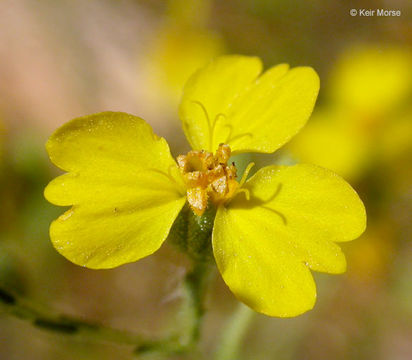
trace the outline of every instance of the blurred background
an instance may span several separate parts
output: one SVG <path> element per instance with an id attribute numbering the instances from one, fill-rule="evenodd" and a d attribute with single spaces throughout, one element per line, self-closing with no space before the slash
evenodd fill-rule
<path id="1" fill-rule="evenodd" d="M 311 1 L 251 0 L 89 0 L 1 0 L 0 8 L 0 285 L 36 303 L 45 304 L 56 311 L 117 328 L 157 335 L 171 327 L 181 300 L 177 289 L 186 271 L 187 260 L 167 243 L 154 256 L 111 270 L 90 270 L 72 265 L 53 249 L 48 236 L 48 224 L 64 210 L 47 203 L 43 197 L 44 186 L 60 172 L 48 161 L 43 145 L 55 129 L 72 118 L 105 110 L 124 111 L 140 116 L 153 126 L 156 133 L 167 138 L 174 156 L 189 150 L 178 120 L 177 111 L 181 89 L 191 72 L 219 54 L 235 53 L 260 56 L 267 67 L 283 62 L 314 67 L 321 77 L 321 90 L 315 111 L 307 126 L 281 151 L 272 156 L 253 156 L 258 164 L 308 162 L 331 168 L 350 182 L 364 201 L 368 215 L 368 229 L 361 238 L 343 246 L 348 262 L 348 273 L 338 276 L 315 274 L 318 287 L 318 300 L 314 310 L 294 319 L 280 319 L 254 314 L 242 342 L 239 360 L 280 359 L 410 359 L 412 355 L 412 229 L 410 216 L 412 208 L 412 2 L 408 0 L 315 0 Z M 0 359 L 132 359 L 130 347 L 86 341 L 43 331 L 22 320 L 0 313 Z M 200 347 L 206 360 L 211 358 L 223 335 L 224 324 L 230 317 L 237 302 L 217 274 L 211 286 Z M 350 16 L 351 8 L 401 10 L 401 16 L 383 17 Z"/>

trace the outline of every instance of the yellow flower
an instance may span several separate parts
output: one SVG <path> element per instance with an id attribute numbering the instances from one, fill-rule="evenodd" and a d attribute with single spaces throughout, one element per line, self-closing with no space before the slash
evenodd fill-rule
<path id="1" fill-rule="evenodd" d="M 370 119 L 390 111 L 407 99 L 412 89 L 412 55 L 411 50 L 400 47 L 376 44 L 378 45 L 360 45 L 347 49 L 339 60 L 331 75 L 330 84 L 330 98 L 337 106 L 361 113 Z"/>
<path id="2" fill-rule="evenodd" d="M 223 41 L 217 34 L 202 28 L 194 28 L 185 24 L 178 24 L 171 22 L 166 22 L 159 30 L 144 61 L 144 66 L 155 89 L 153 96 L 164 101 L 168 101 L 175 106 L 177 105 L 181 94 L 181 89 L 185 82 L 196 69 L 204 65 L 212 59 L 224 52 L 224 46 Z"/>
<path id="3" fill-rule="evenodd" d="M 304 131 L 291 142 L 289 148 L 294 155 L 302 161 L 314 163 L 329 168 L 348 179 L 357 180 L 373 165 L 391 162 L 399 156 L 411 150 L 412 136 L 412 113 L 409 105 L 406 101 L 412 90 L 412 53 L 406 49 L 386 46 L 369 46 L 348 49 L 336 65 L 331 75 L 330 85 L 326 92 L 329 101 L 326 107 L 316 112 Z"/>
<path id="4" fill-rule="evenodd" d="M 378 282 L 385 281 L 386 275 L 390 273 L 390 269 L 396 250 L 396 225 L 392 223 L 385 218 L 381 218 L 372 225 L 368 225 L 368 229 L 357 241 L 347 248 L 347 255 L 351 265 L 348 271 L 348 277 L 361 282 Z"/>
<path id="5" fill-rule="evenodd" d="M 217 207 L 211 242 L 217 265 L 226 283 L 238 299 L 257 311 L 272 316 L 294 316 L 313 308 L 316 296 L 316 289 L 310 270 L 332 273 L 345 272 L 345 258 L 336 242 L 353 240 L 364 231 L 366 219 L 364 207 L 356 192 L 342 179 L 328 170 L 313 165 L 273 166 L 262 168 L 246 182 L 247 171 L 240 182 L 236 178 L 236 167 L 228 161 L 231 154 L 246 152 L 273 153 L 300 130 L 310 116 L 318 93 L 319 79 L 313 69 L 305 67 L 291 69 L 285 64 L 273 67 L 260 76 L 262 65 L 257 57 L 225 56 L 217 59 L 195 73 L 186 84 L 179 111 L 185 133 L 193 149 L 186 155 L 180 155 L 176 164 L 165 140 L 154 135 L 150 126 L 141 119 L 128 114 L 108 112 L 75 119 L 58 129 L 47 142 L 47 150 L 52 161 L 68 173 L 53 180 L 45 190 L 45 196 L 53 204 L 73 207 L 51 224 L 51 239 L 57 250 L 74 263 L 92 268 L 110 268 L 145 257 L 158 249 L 167 237 L 174 221 L 187 200 L 195 213 L 202 214 L 207 204 Z"/>
<path id="6" fill-rule="evenodd" d="M 194 71 L 208 63 L 212 59 L 225 52 L 225 44 L 220 35 L 210 30 L 207 25 L 211 16 L 211 0 L 168 0 L 167 16 L 156 31 L 149 48 L 143 59 L 143 68 L 153 89 L 148 95 L 153 97 L 154 102 L 165 101 L 169 105 L 177 106 L 179 102 L 182 88 L 186 81 Z"/>

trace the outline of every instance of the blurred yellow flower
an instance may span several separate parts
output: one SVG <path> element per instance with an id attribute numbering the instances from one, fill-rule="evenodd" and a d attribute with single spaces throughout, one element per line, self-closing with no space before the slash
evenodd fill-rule
<path id="1" fill-rule="evenodd" d="M 149 77 L 149 83 L 157 89 L 152 93 L 176 106 L 181 96 L 181 91 L 186 81 L 193 72 L 206 64 L 214 58 L 224 53 L 225 47 L 223 39 L 216 33 L 208 29 L 207 24 L 210 14 L 210 0 L 171 0 L 169 3 L 168 16 L 161 25 L 152 41 L 145 60 L 144 68 Z"/>
<path id="2" fill-rule="evenodd" d="M 395 47 L 382 45 L 380 46 L 359 46 L 348 49 L 342 56 L 331 75 L 330 93 L 331 99 L 339 107 L 362 113 L 370 117 L 379 116 L 389 111 L 406 99 L 412 89 L 412 54 L 407 50 Z"/>
<path id="3" fill-rule="evenodd" d="M 181 95 L 181 90 L 185 82 L 194 71 L 208 63 L 211 60 L 224 52 L 224 47 L 222 39 L 216 34 L 205 29 L 199 28 L 195 28 L 185 25 L 168 22 L 161 27 L 153 41 L 151 51 L 149 51 L 146 61 L 147 70 L 151 73 L 150 79 L 163 98 L 169 99 L 177 104 L 178 100 Z"/>
<path id="4" fill-rule="evenodd" d="M 373 145 L 367 133 L 359 130 L 355 121 L 350 121 L 348 112 L 339 110 L 332 108 L 326 108 L 316 111 L 312 116 L 310 121 L 302 132 L 289 144 L 289 148 L 297 159 L 303 162 L 307 162 L 314 163 L 332 170 L 345 178 L 356 180 L 370 164 L 372 160 L 371 154 Z"/>
<path id="5" fill-rule="evenodd" d="M 226 56 L 217 59 L 195 73 L 186 83 L 179 111 L 184 131 L 193 150 L 174 161 L 165 140 L 156 136 L 148 124 L 141 119 L 128 114 L 108 112 L 75 119 L 58 129 L 48 141 L 47 148 L 51 161 L 68 173 L 53 180 L 45 190 L 46 199 L 57 205 L 73 207 L 51 224 L 50 236 L 57 250 L 74 263 L 92 268 L 110 268 L 145 257 L 157 250 L 166 239 L 174 221 L 187 200 L 195 214 L 201 215 L 208 205 L 217 207 L 211 242 L 215 259 L 223 279 L 238 299 L 257 311 L 272 316 L 295 316 L 312 308 L 316 298 L 315 284 L 310 270 L 339 274 L 346 269 L 345 257 L 335 242 L 350 241 L 364 232 L 366 217 L 364 206 L 355 191 L 341 178 L 328 170 L 313 165 L 271 166 L 263 168 L 246 181 L 250 165 L 240 181 L 236 181 L 236 166 L 228 161 L 231 154 L 246 152 L 272 153 L 284 144 L 302 128 L 312 112 L 319 88 L 319 78 L 313 69 L 305 67 L 291 69 L 285 64 L 273 67 L 261 75 L 262 65 L 258 57 Z"/>
<path id="6" fill-rule="evenodd" d="M 404 49 L 382 46 L 366 46 L 354 48 L 346 52 L 336 66 L 331 75 L 329 90 L 326 91 L 327 105 L 322 109 L 317 111 L 303 132 L 288 147 L 300 161 L 310 162 L 327 167 L 345 177 L 353 180 L 357 179 L 371 166 L 376 162 L 389 161 L 411 147 L 412 139 L 412 109 L 405 113 L 405 105 L 410 106 L 406 101 L 412 90 L 412 54 Z"/>
<path id="7" fill-rule="evenodd" d="M 387 219 L 381 217 L 380 221 L 368 226 L 368 231 L 363 234 L 356 242 L 347 248 L 347 255 L 350 262 L 350 266 L 348 270 L 348 276 L 359 281 L 366 282 L 373 282 L 382 281 L 389 272 L 389 267 L 396 251 L 396 231 L 394 225 L 390 223 Z"/>

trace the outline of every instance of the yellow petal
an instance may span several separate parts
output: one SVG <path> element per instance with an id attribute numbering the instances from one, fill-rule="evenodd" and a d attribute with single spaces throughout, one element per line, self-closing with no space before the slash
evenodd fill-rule
<path id="1" fill-rule="evenodd" d="M 234 153 L 247 152 L 254 152 L 271 153 L 278 149 L 300 130 L 311 114 L 319 89 L 319 78 L 313 69 L 305 67 L 289 70 L 288 65 L 283 64 L 274 67 L 265 72 L 261 77 L 257 78 L 261 70 L 259 59 L 237 56 L 225 56 L 217 59 L 206 67 L 200 70 L 190 78 L 185 88 L 180 110 L 180 114 L 187 137 L 193 148 L 215 151 L 220 143 L 229 144 Z"/>
<path id="2" fill-rule="evenodd" d="M 185 134 L 192 148 L 196 150 L 206 150 L 213 153 L 217 148 L 219 143 L 217 139 L 212 138 L 213 132 L 211 128 L 214 121 L 221 121 L 222 119 L 218 114 L 226 113 L 234 100 L 237 97 L 257 78 L 261 71 L 262 67 L 261 61 L 257 57 L 233 56 L 222 56 L 211 62 L 205 67 L 194 73 L 187 82 L 184 88 L 182 100 L 179 109 L 179 113 Z"/>
<path id="3" fill-rule="evenodd" d="M 308 67 L 299 67 L 289 70 L 287 65 L 283 64 L 274 67 L 265 72 L 250 89 L 236 99 L 227 113 L 227 123 L 219 122 L 216 131 L 225 134 L 226 138 L 217 139 L 229 145 L 234 153 L 249 152 L 272 153 L 278 149 L 292 138 L 305 124 L 312 112 L 319 90 L 319 79 L 315 71 Z M 227 128 L 225 133 L 223 126 Z"/>
<path id="4" fill-rule="evenodd" d="M 269 221 L 277 220 L 266 211 L 263 215 L 251 209 L 233 207 L 227 208 L 222 207 L 218 209 L 215 221 L 213 233 L 213 252 L 220 272 L 226 283 L 237 298 L 256 311 L 270 316 L 289 317 L 298 315 L 312 308 L 315 302 L 316 296 L 315 284 L 308 268 L 296 258 L 291 247 L 279 240 L 275 225 Z"/>
<path id="5" fill-rule="evenodd" d="M 60 128 L 53 134 L 46 145 L 50 158 L 58 167 L 70 172 L 53 180 L 45 190 L 45 197 L 53 204 L 73 207 L 51 224 L 50 233 L 53 244 L 60 253 L 74 263 L 92 268 L 110 268 L 129 262 L 135 261 L 156 251 L 166 238 L 174 221 L 185 202 L 180 175 L 165 140 L 156 136 L 149 125 L 139 118 L 123 113 L 106 112 L 73 120 Z"/>
<path id="6" fill-rule="evenodd" d="M 213 236 L 213 249 L 218 267 L 226 283 L 238 298 L 257 311 L 272 316 L 290 317 L 300 314 L 312 308 L 316 298 L 316 289 L 309 269 L 332 273 L 340 273 L 345 271 L 346 264 L 344 256 L 334 241 L 347 241 L 357 237 L 364 231 L 366 219 L 364 207 L 356 193 L 344 180 L 327 170 L 312 165 L 297 165 L 292 167 L 272 166 L 261 169 L 245 184 L 251 195 L 249 202 L 244 196 L 240 195 L 225 207 L 219 208 L 215 221 Z"/>

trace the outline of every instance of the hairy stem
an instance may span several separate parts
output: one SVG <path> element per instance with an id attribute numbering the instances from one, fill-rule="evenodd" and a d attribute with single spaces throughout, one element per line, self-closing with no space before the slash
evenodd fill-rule
<path id="1" fill-rule="evenodd" d="M 202 262 L 194 261 L 192 270 L 187 273 L 183 285 L 183 302 L 179 312 L 177 321 L 179 328 L 170 338 L 169 346 L 171 351 L 166 351 L 169 353 L 186 353 L 195 350 L 197 344 L 200 337 L 201 328 L 203 316 L 205 311 L 204 306 L 204 299 L 211 272 L 211 265 L 206 262 Z M 138 346 L 135 352 L 138 354 L 149 352 L 164 352 L 164 341 L 152 341 L 149 347 L 142 346 Z"/>
<path id="2" fill-rule="evenodd" d="M 189 337 L 185 340 L 189 343 L 195 343 L 199 340 L 202 321 L 205 312 L 204 305 L 204 299 L 210 276 L 210 269 L 211 265 L 208 263 L 196 262 L 193 267 L 192 271 L 187 274 L 184 285 L 185 295 L 185 303 L 182 308 L 183 312 L 186 312 L 185 316 L 189 319 L 187 330 L 182 332 Z"/>
<path id="3" fill-rule="evenodd" d="M 215 360 L 228 360 L 239 359 L 240 346 L 242 342 L 250 324 L 253 319 L 255 313 L 252 309 L 240 303 L 228 321 L 227 325 L 225 326 L 220 343 L 217 348 L 215 355 Z"/>
<path id="4" fill-rule="evenodd" d="M 113 342 L 125 345 L 135 345 L 146 341 L 144 337 L 140 335 L 125 331 L 102 326 L 97 324 L 85 321 L 74 317 L 63 315 L 40 306 L 21 297 L 14 294 L 7 290 L 0 288 L 0 309 L 5 312 L 22 320 L 30 322 L 35 326 L 42 329 L 54 332 L 84 339 L 89 339 L 97 341 L 104 341 Z"/>
<path id="5" fill-rule="evenodd" d="M 29 322 L 41 329 L 58 333 L 84 340 L 90 340 L 98 342 L 112 342 L 120 345 L 131 346 L 135 348 L 135 354 L 141 354 L 151 352 L 157 352 L 167 354 L 180 354 L 193 350 L 199 339 L 202 319 L 204 312 L 203 301 L 209 270 L 209 265 L 202 263 L 196 263 L 191 271 L 187 274 L 183 285 L 184 291 L 184 299 L 180 313 L 183 323 L 178 333 L 159 339 L 151 339 L 143 335 L 112 328 L 89 322 L 74 317 L 63 315 L 40 306 L 9 291 L 0 287 L 0 310 L 18 318 Z"/>

